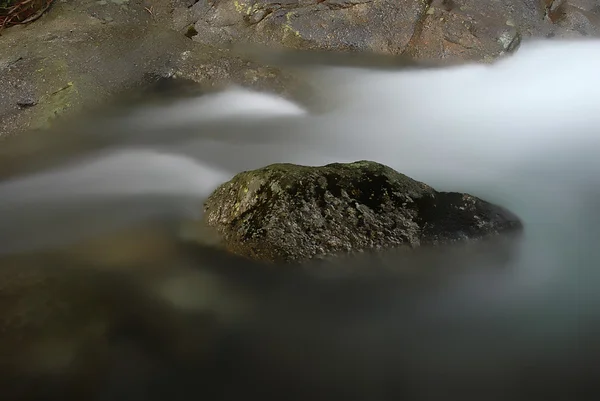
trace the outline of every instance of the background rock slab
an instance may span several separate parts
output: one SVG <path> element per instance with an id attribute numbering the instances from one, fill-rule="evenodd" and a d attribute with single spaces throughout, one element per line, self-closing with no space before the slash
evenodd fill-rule
<path id="1" fill-rule="evenodd" d="M 509 50 L 523 37 L 537 37 L 556 36 L 565 37 L 600 36 L 600 9 L 590 0 L 547 1 L 543 0 L 497 0 L 489 1 L 467 0 L 288 0 L 283 1 L 259 0 L 244 0 L 228 1 L 200 0 L 174 3 L 173 20 L 175 28 L 183 32 L 193 26 L 197 34 L 193 39 L 205 43 L 227 45 L 241 40 L 268 45 L 282 45 L 294 48 L 345 51 L 367 51 L 390 54 L 408 54 L 418 59 L 481 60 L 491 59 Z"/>
<path id="2" fill-rule="evenodd" d="M 58 116 L 67 115 L 80 109 L 99 105 L 111 96 L 164 76 L 178 76 L 201 83 L 209 87 L 233 82 L 260 88 L 266 87 L 280 92 L 284 86 L 277 70 L 258 65 L 232 56 L 226 51 L 198 44 L 171 29 L 169 2 L 151 1 L 99 1 L 83 0 L 75 3 L 57 2 L 41 19 L 29 25 L 12 27 L 3 31 L 0 40 L 0 137 L 29 130 L 47 127 Z"/>

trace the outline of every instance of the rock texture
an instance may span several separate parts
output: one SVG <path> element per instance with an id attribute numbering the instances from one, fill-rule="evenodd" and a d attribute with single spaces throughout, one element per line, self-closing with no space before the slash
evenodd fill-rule
<path id="1" fill-rule="evenodd" d="M 332 164 L 321 167 L 309 167 L 287 164 L 276 164 L 257 170 L 239 174 L 216 190 L 205 204 L 206 221 L 223 235 L 225 247 L 238 254 L 255 259 L 271 261 L 306 261 L 313 258 L 368 250 L 445 244 L 466 240 L 474 240 L 521 228 L 519 219 L 504 209 L 467 194 L 438 192 L 427 186 L 378 163 L 362 161 L 349 164 Z"/>
<path id="2" fill-rule="evenodd" d="M 170 29 L 170 12 L 169 1 L 105 1 L 83 0 L 75 3 L 56 1 L 50 10 L 34 23 L 8 28 L 2 31 L 0 41 L 0 137 L 49 126 L 57 117 L 72 115 L 83 108 L 92 108 L 102 104 L 107 99 L 128 89 L 140 87 L 161 77 L 182 77 L 200 83 L 209 88 L 233 82 L 257 88 L 266 88 L 280 92 L 288 85 L 277 70 L 259 65 L 231 56 L 227 51 L 199 44 Z"/>
<path id="3" fill-rule="evenodd" d="M 173 10 L 175 29 L 185 32 L 191 28 L 197 33 L 193 38 L 199 42 L 224 45 L 241 40 L 270 45 L 280 45 L 302 49 L 318 49 L 352 51 L 367 51 L 390 54 L 408 54 L 419 59 L 486 60 L 514 49 L 522 37 L 537 36 L 587 36 L 600 34 L 600 10 L 594 0 L 497 0 L 493 1 L 463 0 L 245 0 L 228 1 L 201 0 L 182 2 Z"/>
<path id="4" fill-rule="evenodd" d="M 407 55 L 417 60 L 444 60 L 450 62 L 466 60 L 490 60 L 517 47 L 522 38 L 532 36 L 600 36 L 600 8 L 595 0 L 503 0 L 489 1 L 467 0 L 246 0 L 225 1 L 205 0 L 82 0 L 77 2 L 56 1 L 42 17 L 30 24 L 3 29 L 0 50 L 0 137 L 50 125 L 57 116 L 68 115 L 83 108 L 95 106 L 125 89 L 137 87 L 157 77 L 183 77 L 209 87 L 234 82 L 243 85 L 290 93 L 294 92 L 292 79 L 276 69 L 235 57 L 222 47 L 242 41 L 299 49 L 313 49 L 359 52 L 366 51 L 389 55 Z"/>

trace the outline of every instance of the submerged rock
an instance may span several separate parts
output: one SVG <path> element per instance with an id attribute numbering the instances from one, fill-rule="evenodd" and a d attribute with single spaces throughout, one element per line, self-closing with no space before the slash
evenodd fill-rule
<path id="1" fill-rule="evenodd" d="M 239 303 L 245 311 L 254 299 L 240 298 L 240 291 L 228 293 L 225 301 L 223 290 L 216 287 L 222 282 L 208 271 L 183 267 L 181 260 L 174 259 L 166 268 L 150 268 L 138 271 L 90 268 L 88 264 L 49 255 L 43 256 L 0 257 L 0 381 L 3 401 L 65 400 L 102 400 L 150 399 L 145 395 L 160 376 L 174 367 L 175 361 L 181 364 L 192 363 L 197 372 L 203 366 L 227 322 L 223 319 L 236 319 Z M 211 308 L 225 307 L 222 313 Z M 234 306 L 228 299 L 236 299 Z"/>
<path id="2" fill-rule="evenodd" d="M 348 164 L 332 164 L 320 167 L 311 167 L 288 164 L 277 164 L 239 174 L 216 190 L 205 203 L 205 219 L 209 225 L 216 228 L 223 237 L 224 245 L 230 251 L 251 258 L 270 261 L 301 262 L 315 258 L 371 250 L 379 250 L 402 247 L 414 248 L 423 245 L 438 245 L 475 240 L 523 228 L 519 218 L 502 208 L 467 194 L 438 192 L 426 184 L 416 181 L 385 166 L 374 162 L 360 161 Z"/>

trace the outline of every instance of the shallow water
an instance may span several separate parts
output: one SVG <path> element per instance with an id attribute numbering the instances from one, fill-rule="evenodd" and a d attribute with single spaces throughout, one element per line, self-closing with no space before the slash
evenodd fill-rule
<path id="1" fill-rule="evenodd" d="M 595 341 L 599 329 L 599 162 L 596 160 L 600 134 L 600 41 L 523 46 L 514 58 L 493 66 L 463 66 L 442 70 L 379 72 L 359 69 L 320 69 L 329 109 L 313 116 L 286 102 L 281 109 L 273 98 L 228 93 L 232 108 L 215 118 L 210 96 L 189 100 L 188 108 L 150 110 L 157 120 L 150 124 L 144 108 L 110 124 L 112 130 L 102 152 L 76 161 L 74 165 L 55 165 L 56 170 L 15 177 L 0 184 L 0 252 L 44 251 L 151 221 L 177 228 L 181 222 L 199 218 L 202 201 L 214 187 L 239 171 L 281 161 L 315 165 L 364 159 L 382 162 L 439 190 L 464 191 L 506 207 L 522 218 L 526 229 L 507 259 L 498 256 L 506 250 L 492 247 L 475 255 L 472 251 L 442 253 L 426 263 L 418 257 L 401 263 L 424 264 L 433 272 L 435 284 L 383 274 L 375 280 L 341 273 L 339 278 L 276 275 L 263 295 L 263 285 L 250 279 L 245 285 L 254 297 L 266 300 L 242 330 L 244 369 L 256 369 L 255 374 L 282 376 L 274 394 L 301 399 L 300 394 L 310 398 L 392 399 L 403 393 L 390 383 L 402 376 L 406 394 L 447 398 L 492 392 L 494 399 L 537 399 L 544 391 L 573 394 L 592 383 L 600 361 Z M 268 380 L 233 372 L 229 384 L 266 399 Z M 232 265 L 233 274 L 241 274 L 246 262 L 206 258 L 196 267 Z M 177 247 L 167 260 L 176 266 L 189 257 Z M 239 111 L 248 103 L 266 114 L 249 118 Z M 289 350 L 294 344 L 311 350 L 302 358 Z M 359 264 L 371 269 L 376 262 L 366 257 Z M 305 390 L 292 397 L 294 382 Z M 220 384 L 226 370 L 211 377 Z M 457 263 L 460 274 L 446 274 Z M 170 242 L 179 230 L 166 231 Z M 265 351 L 263 342 L 271 344 L 271 351 Z"/>

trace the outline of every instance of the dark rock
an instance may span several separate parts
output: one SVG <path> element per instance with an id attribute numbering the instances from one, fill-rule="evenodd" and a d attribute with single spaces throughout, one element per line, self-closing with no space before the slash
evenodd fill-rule
<path id="1" fill-rule="evenodd" d="M 404 247 L 414 248 L 423 245 L 439 245 L 468 240 L 475 240 L 522 228 L 520 220 L 511 213 L 499 207 L 467 194 L 438 192 L 427 185 L 412 179 L 378 163 L 361 161 L 349 164 L 332 164 L 321 167 L 310 167 L 287 164 L 278 164 L 239 174 L 216 190 L 205 204 L 205 218 L 208 225 L 216 228 L 223 237 L 225 247 L 235 253 L 260 260 L 277 261 L 305 261 L 313 258 L 364 251 Z"/>
<path id="2" fill-rule="evenodd" d="M 34 99 L 27 97 L 25 97 L 17 101 L 17 106 L 21 107 L 22 108 L 26 108 L 35 106 L 37 103 L 38 102 Z"/>

